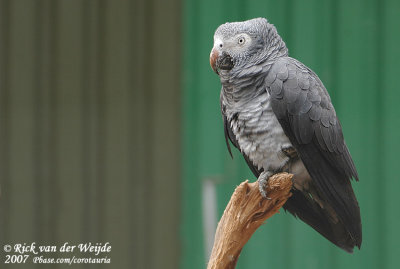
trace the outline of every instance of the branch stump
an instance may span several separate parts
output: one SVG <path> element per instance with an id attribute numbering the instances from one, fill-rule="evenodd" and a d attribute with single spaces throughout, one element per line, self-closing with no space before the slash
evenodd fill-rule
<path id="1" fill-rule="evenodd" d="M 207 268 L 208 269 L 234 269 L 242 249 L 247 242 L 256 230 L 259 227 L 270 217 L 279 211 L 279 210 L 291 195 L 290 191 L 292 186 L 292 174 L 284 173 L 280 173 L 271 177 L 268 182 L 267 191 L 269 199 L 265 199 L 260 195 L 258 181 L 249 184 L 247 180 L 241 183 L 235 190 L 222 216 L 217 228 L 212 251 Z"/>

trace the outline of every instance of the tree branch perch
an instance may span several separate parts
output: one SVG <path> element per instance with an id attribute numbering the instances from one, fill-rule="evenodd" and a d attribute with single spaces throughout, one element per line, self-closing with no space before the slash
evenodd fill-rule
<path id="1" fill-rule="evenodd" d="M 264 199 L 259 192 L 258 181 L 249 184 L 247 180 L 241 183 L 235 190 L 230 200 L 218 225 L 215 236 L 214 243 L 207 269 L 234 269 L 242 249 L 258 227 L 262 225 L 267 219 L 279 211 L 279 210 L 291 195 L 290 191 L 292 184 L 291 179 L 293 175 L 286 173 L 280 173 L 271 177 L 268 182 L 267 191 L 268 195 L 271 199 Z"/>

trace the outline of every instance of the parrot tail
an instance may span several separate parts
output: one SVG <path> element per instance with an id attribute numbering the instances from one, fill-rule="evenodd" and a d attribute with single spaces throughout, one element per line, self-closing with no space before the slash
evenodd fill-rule
<path id="1" fill-rule="evenodd" d="M 293 195 L 286 203 L 283 208 L 288 211 L 296 217 L 297 217 L 309 225 L 331 242 L 349 253 L 353 253 L 353 249 L 356 245 L 359 249 L 361 246 L 361 236 L 358 238 L 354 238 L 343 223 L 343 222 L 336 217 L 334 211 L 325 202 L 323 208 L 314 200 L 307 196 L 302 192 L 298 190 L 293 190 Z"/>

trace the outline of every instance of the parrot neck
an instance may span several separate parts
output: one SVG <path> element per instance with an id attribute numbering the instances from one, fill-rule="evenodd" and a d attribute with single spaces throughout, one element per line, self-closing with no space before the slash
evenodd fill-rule
<path id="1" fill-rule="evenodd" d="M 280 57 L 286 57 L 289 55 L 287 46 L 281 37 L 278 33 L 274 25 L 270 24 L 268 24 L 269 31 L 265 38 L 265 44 L 269 44 L 267 46 L 266 52 L 267 50 L 267 58 L 270 60 L 276 59 Z"/>
<path id="2" fill-rule="evenodd" d="M 240 110 L 242 107 L 246 107 L 246 104 L 266 92 L 263 86 L 265 76 L 268 72 L 265 73 L 261 70 L 256 74 L 253 73 L 253 76 L 232 77 L 228 76 L 224 77 L 222 74 L 221 78 L 221 82 L 222 86 L 221 93 L 221 98 L 228 109 L 232 111 L 238 109 Z"/>

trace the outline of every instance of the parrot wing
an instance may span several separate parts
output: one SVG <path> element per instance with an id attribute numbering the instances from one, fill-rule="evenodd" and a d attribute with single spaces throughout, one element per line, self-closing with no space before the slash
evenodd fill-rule
<path id="1" fill-rule="evenodd" d="M 309 194 L 296 191 L 286 204 L 284 208 L 310 225 L 334 243 L 352 253 L 353 245 L 361 246 L 362 236 L 361 227 L 360 210 L 350 182 L 351 177 L 358 181 L 358 174 L 344 140 L 341 126 L 326 89 L 316 74 L 297 60 L 288 57 L 284 57 L 277 60 L 272 66 L 265 80 L 267 90 L 270 94 L 272 108 L 285 133 L 295 148 L 311 177 L 313 185 L 326 205 L 330 206 L 335 212 L 339 223 L 332 223 L 333 220 L 324 219 L 324 210 L 309 198 Z"/>

